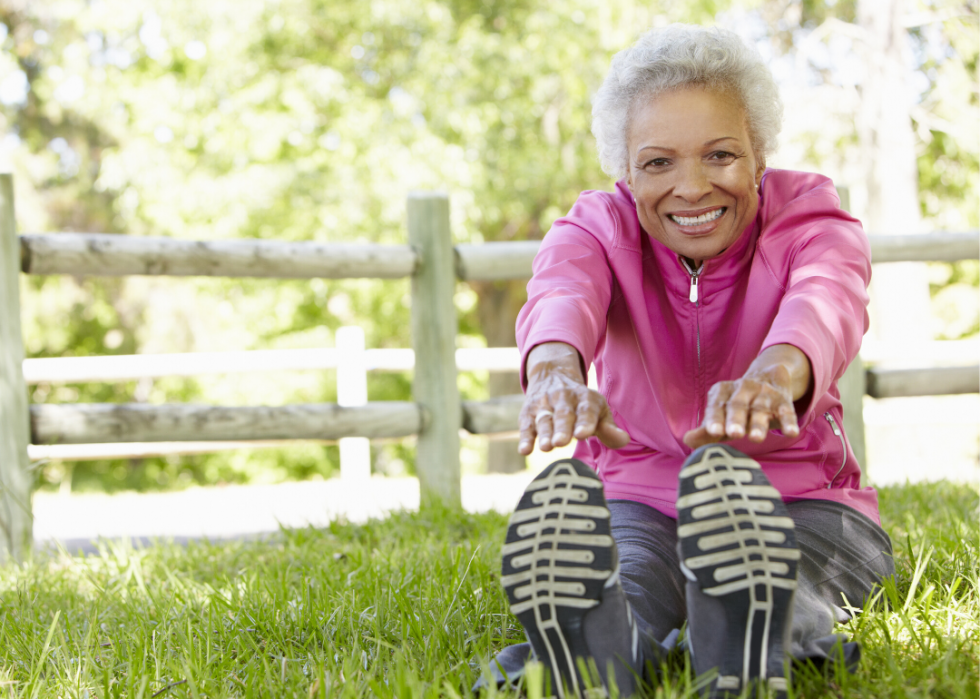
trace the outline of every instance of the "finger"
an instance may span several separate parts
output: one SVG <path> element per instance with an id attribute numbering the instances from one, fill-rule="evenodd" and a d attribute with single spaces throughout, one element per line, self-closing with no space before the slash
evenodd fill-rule
<path id="1" fill-rule="evenodd" d="M 749 430 L 748 434 L 750 441 L 761 443 L 765 438 L 771 422 L 774 416 L 772 410 L 772 398 L 764 390 L 752 402 L 748 425 Z"/>
<path id="2" fill-rule="evenodd" d="M 534 416 L 535 427 L 538 437 L 538 444 L 541 451 L 547 452 L 551 450 L 553 446 L 552 438 L 553 436 L 553 411 L 549 409 L 538 409 Z"/>
<path id="3" fill-rule="evenodd" d="M 537 433 L 534 417 L 535 413 L 534 409 L 525 403 L 521 411 L 519 418 L 519 423 L 520 433 L 518 447 L 519 454 L 526 456 L 532 453 Z"/>
<path id="4" fill-rule="evenodd" d="M 584 439 L 589 437 L 595 435 L 598 427 L 599 417 L 603 404 L 601 400 L 601 396 L 595 392 L 591 392 L 578 401 L 576 408 L 576 421 L 574 429 L 574 436 L 578 439 Z"/>
<path id="5" fill-rule="evenodd" d="M 733 393 L 733 384 L 729 382 L 720 382 L 713 385 L 708 395 L 704 419 L 702 423 L 708 433 L 717 437 L 725 437 L 726 405 Z"/>
<path id="6" fill-rule="evenodd" d="M 790 402 L 783 402 L 778 406 L 776 418 L 778 418 L 782 432 L 787 436 L 794 437 L 799 435 L 799 429 L 798 420 L 795 408 Z"/>
<path id="7" fill-rule="evenodd" d="M 725 437 L 711 434 L 706 427 L 702 425 L 685 433 L 683 440 L 686 445 L 692 449 L 696 449 L 701 446 L 708 444 L 724 441 Z"/>
<path id="8" fill-rule="evenodd" d="M 731 398 L 726 402 L 725 427 L 725 433 L 734 440 L 746 436 L 748 425 L 750 408 L 759 391 L 759 385 L 754 382 L 742 382 L 740 386 L 733 392 Z"/>
<path id="9" fill-rule="evenodd" d="M 551 439 L 553 447 L 566 446 L 570 441 L 576 416 L 575 405 L 577 401 L 575 395 L 568 391 L 562 391 L 554 402 L 554 414 L 552 418 L 553 433 Z"/>
<path id="10" fill-rule="evenodd" d="M 596 435 L 605 446 L 614 449 L 618 449 L 624 447 L 630 443 L 630 437 L 628 433 L 617 425 L 609 410 L 599 421 L 596 431 Z"/>

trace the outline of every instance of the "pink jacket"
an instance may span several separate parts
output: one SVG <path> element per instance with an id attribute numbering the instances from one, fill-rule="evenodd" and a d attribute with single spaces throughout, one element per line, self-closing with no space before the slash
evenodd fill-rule
<path id="1" fill-rule="evenodd" d="M 691 279 L 674 252 L 641 231 L 632 196 L 623 181 L 612 192 L 584 191 L 567 216 L 555 221 L 534 261 L 534 275 L 528 286 L 528 300 L 517 320 L 517 338 L 524 360 L 535 345 L 557 340 L 575 346 L 587 366 L 595 363 L 599 390 L 606 398 L 618 425 L 630 434 L 631 444 L 619 450 L 608 449 L 595 438 L 579 441 L 574 455 L 594 467 L 604 482 L 607 498 L 640 501 L 674 517 L 678 472 L 690 449 L 681 441 L 684 433 L 700 424 L 709 388 L 718 381 L 739 378 L 762 350 L 774 344 L 792 344 L 808 355 L 812 368 L 813 393 L 797 405 L 801 434 L 793 439 L 773 430 L 762 444 L 737 439 L 730 444 L 756 459 L 785 500 L 826 499 L 843 503 L 879 522 L 876 490 L 860 487 L 860 468 L 845 438 L 837 381 L 857 353 L 868 322 L 866 289 L 870 276 L 870 248 L 860 223 L 841 209 L 834 185 L 826 176 L 769 169 L 763 175 L 757 219 L 723 255 L 705 261 L 696 304 L 690 301 Z"/>

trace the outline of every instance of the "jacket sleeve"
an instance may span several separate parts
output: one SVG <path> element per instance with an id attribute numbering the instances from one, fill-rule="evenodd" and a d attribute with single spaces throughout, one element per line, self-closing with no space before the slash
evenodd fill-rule
<path id="1" fill-rule="evenodd" d="M 763 344 L 763 348 L 784 343 L 797 347 L 808 357 L 812 370 L 812 392 L 804 413 L 829 391 L 858 353 L 869 321 L 867 310 L 868 299 L 867 288 L 871 273 L 869 242 L 859 222 L 838 207 L 836 192 L 829 181 L 793 211 L 788 211 L 779 224 L 786 229 L 781 236 L 788 247 L 789 266 L 784 293 L 777 315 Z"/>
<path id="2" fill-rule="evenodd" d="M 522 358 L 521 380 L 522 388 L 526 389 L 527 383 L 525 368 L 528 353 L 538 344 L 557 341 L 566 343 L 577 349 L 587 371 L 594 358 L 597 345 L 605 329 L 607 312 L 611 297 L 612 277 L 605 250 L 599 240 L 575 221 L 571 215 L 567 218 L 558 220 L 546 236 L 533 262 L 533 276 L 527 286 L 528 298 L 517 319 L 516 336 Z"/>

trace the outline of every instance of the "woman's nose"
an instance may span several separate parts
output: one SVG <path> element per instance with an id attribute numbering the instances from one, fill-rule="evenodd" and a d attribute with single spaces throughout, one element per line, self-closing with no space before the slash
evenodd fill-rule
<path id="1" fill-rule="evenodd" d="M 674 187 L 674 194 L 688 202 L 695 203 L 712 191 L 712 186 L 704 169 L 700 164 L 693 164 L 678 168 L 678 178 Z"/>

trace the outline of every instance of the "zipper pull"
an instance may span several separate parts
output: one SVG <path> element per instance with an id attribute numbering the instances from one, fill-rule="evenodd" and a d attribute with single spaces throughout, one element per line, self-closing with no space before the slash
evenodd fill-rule
<path id="1" fill-rule="evenodd" d="M 835 435 L 841 438 L 842 434 L 837 424 L 832 415 L 829 412 L 824 414 L 826 418 L 830 424 Z"/>
<path id="2" fill-rule="evenodd" d="M 690 265 L 684 257 L 680 257 L 680 260 L 683 266 L 690 277 L 691 283 L 689 294 L 690 303 L 697 304 L 699 300 L 698 283 L 699 277 L 704 268 L 704 264 L 703 260 L 697 270 L 693 270 Z"/>

